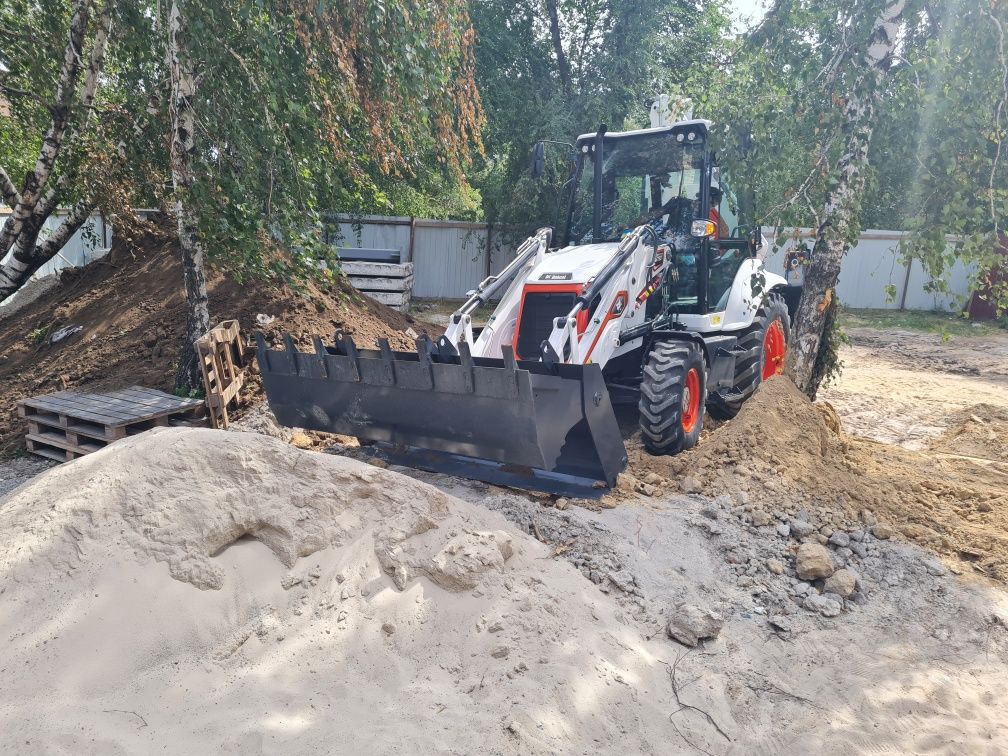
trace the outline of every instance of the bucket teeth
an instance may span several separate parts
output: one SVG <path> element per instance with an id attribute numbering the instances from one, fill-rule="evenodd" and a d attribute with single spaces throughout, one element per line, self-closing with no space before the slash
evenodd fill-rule
<path id="1" fill-rule="evenodd" d="M 480 471 L 496 464 L 501 471 L 529 470 L 614 485 L 617 473 L 625 466 L 625 451 L 599 366 L 547 365 L 537 362 L 518 362 L 511 346 L 502 347 L 502 359 L 476 358 L 465 341 L 449 354 L 427 337 L 418 338 L 416 352 L 394 352 L 386 339 L 378 340 L 376 349 L 358 349 L 350 335 L 338 331 L 332 347 L 327 347 L 316 337 L 313 350 L 301 353 L 289 334 L 282 335 L 283 350 L 270 350 L 262 333 L 256 333 L 258 359 L 269 404 L 280 424 L 343 434 L 435 455 L 444 454 L 481 461 Z M 528 478 L 528 487 L 535 488 L 534 476 Z"/>

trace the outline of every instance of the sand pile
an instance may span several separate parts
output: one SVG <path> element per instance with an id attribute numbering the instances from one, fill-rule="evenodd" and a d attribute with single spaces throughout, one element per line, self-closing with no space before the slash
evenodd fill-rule
<path id="1" fill-rule="evenodd" d="M 504 518 L 400 475 L 341 457 L 305 452 L 265 436 L 190 429 L 156 429 L 47 472 L 0 501 L 0 711 L 0 741 L 18 751 L 176 752 L 345 751 L 462 752 L 663 751 L 673 734 L 667 715 L 676 708 L 663 658 L 675 660 L 667 639 L 645 640 L 612 601 L 544 545 L 511 527 Z"/>
<path id="2" fill-rule="evenodd" d="M 652 469 L 678 479 L 686 492 L 701 492 L 713 497 L 726 494 L 754 513 L 753 520 L 804 510 L 815 514 L 818 521 L 840 528 L 856 521 L 872 526 L 876 520 L 889 524 L 905 536 L 967 563 L 999 580 L 1008 580 L 1008 473 L 995 464 L 979 464 L 971 460 L 916 452 L 845 435 L 835 412 L 828 404 L 813 404 L 785 378 L 764 383 L 733 421 L 721 425 L 694 450 L 671 458 L 658 459 L 635 453 L 632 463 L 636 469 Z"/>

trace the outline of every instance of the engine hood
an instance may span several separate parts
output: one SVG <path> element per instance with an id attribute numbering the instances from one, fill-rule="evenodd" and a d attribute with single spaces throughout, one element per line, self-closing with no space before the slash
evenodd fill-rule
<path id="1" fill-rule="evenodd" d="M 546 255 L 544 259 L 530 272 L 525 281 L 528 286 L 542 285 L 585 284 L 597 275 L 612 257 L 619 245 L 615 242 L 569 246 Z"/>

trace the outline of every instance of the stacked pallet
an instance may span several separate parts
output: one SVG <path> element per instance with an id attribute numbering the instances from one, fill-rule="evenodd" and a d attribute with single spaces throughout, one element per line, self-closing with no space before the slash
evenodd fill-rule
<path id="1" fill-rule="evenodd" d="M 403 311 L 408 310 L 414 279 L 414 267 L 412 262 L 400 262 L 400 250 L 351 248 L 341 248 L 339 252 L 341 269 L 355 289 L 377 301 L 390 307 Z"/>
<path id="2" fill-rule="evenodd" d="M 149 388 L 133 386 L 126 389 L 101 394 L 64 391 L 23 400 L 18 403 L 18 414 L 27 421 L 26 448 L 32 453 L 62 462 L 97 451 L 113 441 L 159 426 L 201 424 L 205 408 L 202 400 L 179 397 Z"/>

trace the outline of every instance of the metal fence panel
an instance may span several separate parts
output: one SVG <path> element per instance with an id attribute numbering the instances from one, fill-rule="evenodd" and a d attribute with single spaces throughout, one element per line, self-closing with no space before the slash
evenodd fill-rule
<path id="1" fill-rule="evenodd" d="M 333 216 L 329 239 L 340 246 L 399 250 L 403 262 L 412 257 L 415 268 L 414 297 L 460 299 L 488 274 L 499 273 L 511 260 L 522 239 L 484 224 L 378 216 Z M 917 260 L 908 271 L 899 260 L 899 243 L 903 233 L 896 231 L 866 230 L 845 258 L 836 293 L 845 305 L 855 308 L 899 308 L 929 310 L 957 310 L 969 295 L 973 268 L 957 262 L 946 276 L 951 292 L 939 295 L 927 291 L 928 278 Z M 41 268 L 35 276 L 40 277 L 66 267 L 83 265 L 100 255 L 112 241 L 112 229 L 96 216 L 74 235 L 58 256 Z M 764 228 L 767 241 L 767 269 L 782 274 L 785 254 L 793 243 L 789 230 L 781 233 L 788 240 L 779 250 L 773 251 L 773 229 Z M 52 229 L 63 219 L 61 214 L 49 219 L 45 228 Z M 896 291 L 895 299 L 887 296 L 886 287 L 892 285 Z M 0 224 L 10 211 L 0 209 Z M 809 242 L 810 230 L 802 232 L 802 239 Z"/>

